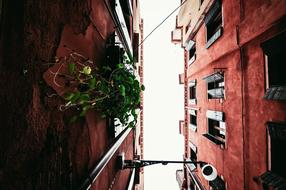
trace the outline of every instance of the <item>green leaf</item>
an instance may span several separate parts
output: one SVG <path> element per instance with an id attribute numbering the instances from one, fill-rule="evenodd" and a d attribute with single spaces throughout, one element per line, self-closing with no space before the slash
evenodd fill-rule
<path id="1" fill-rule="evenodd" d="M 91 97 L 87 94 L 82 94 L 79 99 L 79 103 L 82 104 L 86 103 L 90 98 Z"/>
<path id="2" fill-rule="evenodd" d="M 123 61 L 113 67 L 109 65 L 105 65 L 100 68 L 96 66 L 92 68 L 86 64 L 77 71 L 77 65 L 71 60 L 68 64 L 68 70 L 72 76 L 70 77 L 72 81 L 72 77 L 77 79 L 78 85 L 74 92 L 68 93 L 64 96 L 66 104 L 72 104 L 77 106 L 80 112 L 75 116 L 71 118 L 71 121 L 75 121 L 81 117 L 85 116 L 87 111 L 90 109 L 94 109 L 100 111 L 103 118 L 117 117 L 123 125 L 131 127 L 136 127 L 138 115 L 136 110 L 140 104 L 140 93 L 145 90 L 145 86 L 141 84 L 135 75 L 134 69 L 136 69 L 135 64 L 130 56 L 130 59 L 125 52 Z M 130 121 L 131 117 L 134 120 Z"/>
<path id="3" fill-rule="evenodd" d="M 138 80 L 134 80 L 134 84 L 136 88 L 140 86 L 140 84 Z"/>
<path id="4" fill-rule="evenodd" d="M 79 98 L 81 94 L 78 90 L 71 99 L 70 101 L 73 103 L 75 103 Z"/>
<path id="5" fill-rule="evenodd" d="M 133 116 L 137 114 L 136 113 L 134 109 L 132 109 L 131 113 Z"/>
<path id="6" fill-rule="evenodd" d="M 64 97 L 65 100 L 69 101 L 76 95 L 73 93 L 67 93 Z"/>
<path id="7" fill-rule="evenodd" d="M 131 101 L 131 98 L 128 96 L 127 95 L 124 99 L 124 103 L 127 105 L 129 105 Z"/>
<path id="8" fill-rule="evenodd" d="M 89 81 L 89 85 L 88 83 L 90 89 L 94 89 L 96 85 L 96 80 L 97 79 L 93 78 Z"/>
<path id="9" fill-rule="evenodd" d="M 126 95 L 125 91 L 125 87 L 122 85 L 119 86 L 119 91 L 122 96 L 125 96 Z"/>
<path id="10" fill-rule="evenodd" d="M 81 117 L 85 116 L 85 115 L 87 111 L 88 110 L 82 110 L 79 116 Z"/>
<path id="11" fill-rule="evenodd" d="M 134 78 L 130 76 L 128 78 L 130 84 L 133 84 L 134 82 Z"/>
<path id="12" fill-rule="evenodd" d="M 68 70 L 70 74 L 74 74 L 75 72 L 75 64 L 74 63 L 70 63 L 69 65 L 68 63 Z"/>
<path id="13" fill-rule="evenodd" d="M 118 68 L 120 68 L 120 69 L 124 68 L 124 64 L 120 63 L 119 65 L 118 63 Z"/>
<path id="14" fill-rule="evenodd" d="M 89 105 L 87 105 L 83 107 L 82 110 L 86 112 L 87 111 L 92 107 Z"/>
<path id="15" fill-rule="evenodd" d="M 107 71 L 111 71 L 112 69 L 108 66 L 103 66 L 103 68 L 102 66 L 103 70 Z"/>

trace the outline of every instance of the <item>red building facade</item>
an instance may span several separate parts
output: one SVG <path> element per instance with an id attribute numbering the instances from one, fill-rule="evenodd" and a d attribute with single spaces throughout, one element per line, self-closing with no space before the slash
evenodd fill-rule
<path id="1" fill-rule="evenodd" d="M 185 189 L 227 189 L 234 190 L 249 189 L 253 190 L 268 189 L 284 189 L 286 185 L 284 171 L 286 164 L 281 161 L 286 159 L 279 154 L 285 146 L 286 99 L 285 86 L 285 78 L 282 74 L 285 68 L 283 52 L 285 52 L 286 28 L 285 22 L 286 2 L 277 0 L 271 1 L 241 1 L 237 0 L 225 1 L 182 1 L 183 4 L 176 19 L 176 28 L 172 33 L 172 42 L 181 44 L 185 54 L 184 86 L 185 92 L 185 119 L 184 123 L 185 149 L 184 160 L 204 161 L 213 165 L 217 170 L 219 176 L 216 180 L 208 182 L 201 176 L 201 167 L 193 165 L 185 165 Z"/>
<path id="2" fill-rule="evenodd" d="M 38 0 L 24 1 L 2 0 L 0 4 L 1 35 L 0 82 L 1 86 L 0 101 L 0 189 L 83 189 L 104 190 L 143 189 L 143 171 L 127 170 L 119 170 L 116 156 L 124 152 L 126 159 L 143 157 L 143 103 L 141 103 L 141 113 L 136 128 L 114 127 L 112 122 L 102 118 L 100 113 L 90 110 L 85 117 L 74 123 L 69 122 L 72 112 L 63 112 L 58 109 L 63 102 L 62 97 L 56 95 L 60 90 L 51 84 L 46 74 L 50 67 L 49 63 L 55 61 L 55 57 L 62 58 L 68 55 L 71 50 L 78 53 L 87 58 L 97 65 L 107 65 L 107 60 L 119 61 L 115 50 L 125 51 L 129 58 L 133 58 L 138 69 L 137 73 L 139 82 L 143 83 L 143 46 L 138 46 L 143 37 L 143 21 L 140 17 L 139 0 L 100 0 L 44 1 Z M 140 98 L 143 102 L 143 93 Z"/>

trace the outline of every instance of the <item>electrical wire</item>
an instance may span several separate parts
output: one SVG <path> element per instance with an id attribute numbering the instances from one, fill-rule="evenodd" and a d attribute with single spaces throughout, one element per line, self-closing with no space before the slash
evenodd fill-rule
<path id="1" fill-rule="evenodd" d="M 185 0 L 177 7 L 164 19 L 147 35 L 140 43 L 136 48 L 135 50 L 137 50 L 146 40 L 149 36 L 151 36 L 153 32 L 161 26 L 168 18 L 182 6 L 187 0 Z"/>

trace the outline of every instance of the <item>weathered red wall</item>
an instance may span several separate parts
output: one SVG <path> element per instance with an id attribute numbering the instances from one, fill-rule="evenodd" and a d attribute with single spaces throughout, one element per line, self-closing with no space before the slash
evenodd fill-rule
<path id="1" fill-rule="evenodd" d="M 44 83 L 42 76 L 48 68 L 48 62 L 53 61 L 55 56 L 63 56 L 67 54 L 67 50 L 63 47 L 64 45 L 88 57 L 97 64 L 103 64 L 105 59 L 105 46 L 110 35 L 115 29 L 113 22 L 104 0 L 70 0 L 66 1 L 58 0 L 51 1 L 37 0 L 32 0 L 25 2 L 21 0 L 4 0 L 3 5 L 1 22 L 0 63 L 0 107 L 1 111 L 0 118 L 0 189 L 76 189 L 112 143 L 112 130 L 106 126 L 106 121 L 100 118 L 99 114 L 91 111 L 87 114 L 86 119 L 81 120 L 74 124 L 69 124 L 69 119 L 74 111 L 60 112 L 57 107 L 64 102 L 60 97 L 51 95 L 55 92 Z M 102 183 L 109 183 L 115 176 L 109 175 L 107 179 L 102 177 Z M 134 145 L 129 140 L 121 149 L 130 149 Z M 128 181 L 125 173 L 121 183 Z M 133 154 L 131 149 L 127 155 Z M 94 20 L 91 22 L 88 15 Z"/>
<path id="2" fill-rule="evenodd" d="M 274 101 L 262 99 L 265 93 L 265 64 L 264 55 L 260 46 L 260 44 L 278 33 L 286 30 L 286 2 L 277 0 L 273 1 L 265 1 L 260 2 L 250 1 L 245 1 L 244 17 L 242 20 L 240 27 L 240 34 L 241 44 L 243 44 L 243 54 L 244 62 L 243 67 L 245 100 L 244 98 L 245 116 L 245 126 L 246 130 L 245 137 L 245 153 L 246 163 L 245 167 L 246 177 L 246 184 L 249 189 L 258 190 L 262 190 L 262 185 L 255 182 L 253 178 L 258 176 L 267 171 L 267 145 L 266 122 L 269 121 L 286 121 L 286 103 L 283 101 Z"/>
<path id="3" fill-rule="evenodd" d="M 223 14 L 223 35 L 207 49 L 205 48 L 206 38 L 206 31 L 204 23 L 194 38 L 196 42 L 196 61 L 191 65 L 187 71 L 189 80 L 197 79 L 197 106 L 190 106 L 198 109 L 197 124 L 197 132 L 189 131 L 189 138 L 198 148 L 198 160 L 209 162 L 217 168 L 218 174 L 223 176 L 227 184 L 227 189 L 236 190 L 246 189 L 257 190 L 262 190 L 262 185 L 255 182 L 253 178 L 257 177 L 267 170 L 267 156 L 266 121 L 286 121 L 286 103 L 279 101 L 271 101 L 263 99 L 265 91 L 265 85 L 264 56 L 259 44 L 278 33 L 286 30 L 285 24 L 286 2 L 277 0 L 271 1 L 266 0 L 262 1 L 255 0 L 249 1 L 230 1 L 222 0 Z M 224 149 L 221 148 L 202 136 L 207 130 L 206 110 L 211 110 L 224 111 L 226 119 L 226 145 Z M 206 83 L 202 78 L 216 71 L 221 70 L 216 68 L 222 68 L 225 74 L 225 99 L 221 102 L 218 100 L 207 100 L 207 87 Z M 198 171 L 197 173 L 205 187 L 209 187 Z M 184 117 L 189 118 L 188 114 Z"/>
<path id="4" fill-rule="evenodd" d="M 117 159 L 117 155 L 123 153 L 125 153 L 125 159 L 133 159 L 134 152 L 133 145 L 134 138 L 133 131 L 131 131 L 116 153 L 112 158 L 111 160 L 103 170 L 102 173 L 96 181 L 92 184 L 91 189 L 94 190 L 102 190 L 106 189 L 123 190 L 127 189 L 128 181 L 130 177 L 130 174 L 131 170 L 129 169 L 120 170 L 118 167 Z"/>
<path id="5" fill-rule="evenodd" d="M 198 148 L 198 159 L 213 164 L 218 171 L 218 175 L 222 175 L 226 183 L 228 189 L 235 190 L 239 190 L 243 189 L 243 140 L 241 106 L 242 103 L 241 83 L 240 55 L 236 39 L 236 26 L 239 20 L 239 1 L 222 1 L 223 13 L 223 35 L 207 49 L 205 48 L 206 40 L 206 29 L 203 23 L 194 39 L 196 42 L 196 61 L 189 67 L 188 72 L 189 80 L 197 79 L 197 85 L 196 89 L 197 95 L 197 105 L 192 107 L 197 108 L 197 132 L 189 131 L 190 139 Z M 206 110 L 213 110 L 225 112 L 226 132 L 226 143 L 224 149 L 201 135 L 208 132 L 206 114 Z M 203 78 L 217 71 L 223 71 L 225 80 L 225 97 L 223 100 L 213 99 L 208 100 L 207 93 L 207 83 Z M 199 167 L 197 173 L 205 187 L 209 187 L 208 183 L 201 175 Z M 190 116 L 184 116 L 188 118 Z"/>

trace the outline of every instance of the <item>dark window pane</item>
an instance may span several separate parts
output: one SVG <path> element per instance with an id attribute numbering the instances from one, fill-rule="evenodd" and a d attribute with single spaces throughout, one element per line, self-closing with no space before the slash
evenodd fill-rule
<path id="1" fill-rule="evenodd" d="M 190 99 L 196 99 L 196 88 L 197 87 L 193 86 L 189 88 L 190 94 Z"/>
<path id="2" fill-rule="evenodd" d="M 274 100 L 286 100 L 286 86 L 280 86 L 276 87 L 272 87 L 267 89 L 264 96 L 265 99 Z"/>
<path id="3" fill-rule="evenodd" d="M 259 176 L 259 180 L 262 184 L 264 190 L 274 189 L 277 190 L 285 190 L 286 188 L 286 180 L 282 178 L 276 174 L 270 171 L 266 171 L 266 172 Z"/>
<path id="4" fill-rule="evenodd" d="M 286 140 L 277 139 L 271 138 L 271 171 L 276 174 L 285 179 L 286 179 L 286 154 L 282 154 L 282 152 L 285 152 L 286 144 Z"/>
<path id="5" fill-rule="evenodd" d="M 268 69 L 269 85 L 270 89 L 271 87 L 280 86 L 286 86 L 286 56 L 285 52 L 280 52 L 278 53 L 269 55 L 268 58 Z M 286 45 L 285 43 L 285 47 L 286 49 Z"/>
<path id="6" fill-rule="evenodd" d="M 220 130 L 224 130 L 220 128 L 220 122 L 216 120 L 210 119 L 208 119 L 208 124 L 209 134 L 213 135 L 215 137 L 219 137 L 223 139 L 225 138 L 224 131 L 223 132 Z"/>
<path id="7" fill-rule="evenodd" d="M 223 84 L 223 79 L 220 79 L 222 80 L 218 80 L 213 82 L 208 83 L 208 97 L 209 99 L 216 98 L 223 98 L 224 96 L 224 86 L 220 84 Z"/>
<path id="8" fill-rule="evenodd" d="M 215 128 L 218 127 L 219 127 L 219 121 L 214 120 L 210 119 L 208 119 L 209 129 L 209 133 L 213 135 L 214 136 L 218 136 L 219 134 L 219 130 Z"/>
<path id="9" fill-rule="evenodd" d="M 193 161 L 197 161 L 197 156 L 193 149 L 191 148 L 190 147 L 191 158 L 189 158 Z"/>
<path id="10" fill-rule="evenodd" d="M 221 11 L 219 12 L 215 15 L 213 19 L 207 26 L 207 41 L 211 38 L 222 25 L 222 18 Z"/>
<path id="11" fill-rule="evenodd" d="M 197 117 L 193 115 L 190 115 L 190 122 L 191 124 L 196 126 L 197 124 Z"/>
<path id="12" fill-rule="evenodd" d="M 196 49 L 195 47 L 194 47 L 190 49 L 189 52 L 189 60 L 195 55 Z M 194 46 L 195 46 L 195 45 L 194 44 Z"/>

